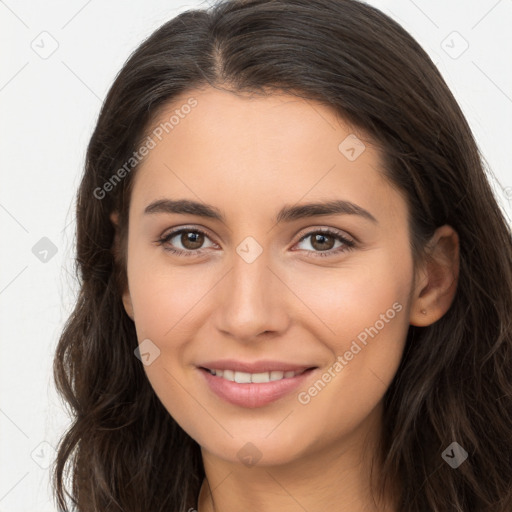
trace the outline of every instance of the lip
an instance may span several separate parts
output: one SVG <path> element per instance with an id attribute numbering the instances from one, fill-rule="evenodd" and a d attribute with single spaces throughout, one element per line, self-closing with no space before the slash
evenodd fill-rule
<path id="1" fill-rule="evenodd" d="M 222 360 L 212 361 L 199 364 L 198 367 L 210 369 L 229 370 L 251 373 L 258 373 L 274 371 L 292 371 L 299 372 L 314 367 L 314 365 L 303 365 L 277 361 L 268 360 L 264 360 L 253 362 L 246 362 L 228 359 L 224 359 Z"/>
<path id="2" fill-rule="evenodd" d="M 233 365 L 233 361 L 223 366 L 219 362 L 208 363 L 197 368 L 205 380 L 211 391 L 224 400 L 234 405 L 251 409 L 265 406 L 286 396 L 302 385 L 317 368 L 310 366 L 292 365 L 275 362 L 273 367 L 268 362 L 250 363 L 241 363 Z M 289 378 L 263 383 L 236 383 L 211 374 L 205 367 L 216 369 L 231 369 L 237 371 L 245 371 L 251 373 L 258 373 L 268 371 L 298 371 L 305 370 L 301 374 Z"/>

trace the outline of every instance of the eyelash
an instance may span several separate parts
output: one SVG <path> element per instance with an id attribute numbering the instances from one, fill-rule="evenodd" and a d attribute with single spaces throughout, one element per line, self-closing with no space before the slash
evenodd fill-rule
<path id="1" fill-rule="evenodd" d="M 335 250 L 317 251 L 306 251 L 315 253 L 315 257 L 327 257 L 340 254 L 354 249 L 355 245 L 355 242 L 346 238 L 337 232 L 327 228 L 312 231 L 304 235 L 297 243 L 299 243 L 311 236 L 317 234 L 325 234 L 331 236 L 342 243 L 343 245 Z M 200 256 L 203 251 L 202 249 L 194 250 L 186 250 L 176 249 L 169 246 L 163 246 L 171 239 L 184 232 L 188 232 L 199 233 L 209 238 L 206 232 L 197 228 L 181 228 L 171 232 L 157 240 L 157 245 L 162 246 L 167 251 L 179 256 L 193 257 Z"/>

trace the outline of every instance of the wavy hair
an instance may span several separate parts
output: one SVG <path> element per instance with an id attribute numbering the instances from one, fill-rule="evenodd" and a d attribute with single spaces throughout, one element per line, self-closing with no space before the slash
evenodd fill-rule
<path id="1" fill-rule="evenodd" d="M 97 193 L 134 154 L 157 115 L 177 96 L 195 88 L 215 87 L 237 92 L 261 93 L 284 92 L 323 103 L 375 142 L 384 159 L 383 175 L 402 193 L 408 204 L 411 250 L 416 262 L 425 257 L 425 245 L 436 229 L 447 223 L 458 232 L 460 244 L 460 272 L 456 295 L 446 315 L 428 327 L 410 326 L 400 367 L 384 397 L 384 419 L 380 457 L 385 484 L 400 481 L 399 512 L 512 511 L 512 234 L 489 184 L 486 166 L 463 113 L 432 60 L 404 28 L 376 8 L 354 0 L 223 0 L 204 10 L 186 10 L 160 27 L 133 52 L 117 76 L 104 101 L 87 149 L 85 168 L 77 195 L 76 270 L 80 288 L 76 304 L 61 333 L 54 360 L 54 380 L 73 421 L 61 438 L 51 476 L 54 495 L 60 510 L 68 511 L 68 505 L 79 511 L 184 512 L 196 506 L 200 487 L 205 475 L 199 445 L 177 424 L 157 398 L 134 351 L 138 345 L 134 324 L 123 308 L 121 295 L 126 285 L 126 237 L 131 188 L 137 165 L 107 193 Z M 441 455 L 454 440 L 468 452 L 468 460 L 454 470 Z M 118 233 L 110 220 L 111 212 L 120 212 Z M 114 253 L 116 239 L 121 250 Z"/>

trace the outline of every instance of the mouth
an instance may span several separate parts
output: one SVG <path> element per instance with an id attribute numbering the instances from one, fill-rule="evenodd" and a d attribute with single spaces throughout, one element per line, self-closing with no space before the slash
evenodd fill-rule
<path id="1" fill-rule="evenodd" d="M 307 382 L 319 367 L 313 366 L 305 366 L 301 367 L 281 364 L 281 369 L 277 369 L 279 363 L 252 365 L 260 367 L 255 371 L 243 371 L 240 366 L 247 368 L 248 365 L 239 364 L 235 365 L 226 363 L 201 366 L 197 367 L 210 390 L 219 398 L 233 405 L 246 408 L 255 408 L 264 406 L 290 395 L 296 389 Z"/>

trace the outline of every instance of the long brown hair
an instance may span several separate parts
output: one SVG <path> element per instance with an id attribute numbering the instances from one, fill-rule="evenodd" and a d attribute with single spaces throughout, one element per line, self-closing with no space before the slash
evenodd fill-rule
<path id="1" fill-rule="evenodd" d="M 416 262 L 423 257 L 425 245 L 437 227 L 448 223 L 458 232 L 460 243 L 460 273 L 456 295 L 448 313 L 429 327 L 410 326 L 400 367 L 385 396 L 384 428 L 380 455 L 385 482 L 401 482 L 400 512 L 423 511 L 512 511 L 512 235 L 492 192 L 474 137 L 454 97 L 428 55 L 402 27 L 374 7 L 354 0 L 238 0 L 218 2 L 208 9 L 183 12 L 154 32 L 128 59 L 108 93 L 87 150 L 85 170 L 77 196 L 77 272 L 81 287 L 75 308 L 60 337 L 54 361 L 54 380 L 74 420 L 61 440 L 51 479 L 59 509 L 67 511 L 67 497 L 78 511 L 183 512 L 196 505 L 204 472 L 199 445 L 177 424 L 157 398 L 134 351 L 137 341 L 134 325 L 122 306 L 121 293 L 126 283 L 125 251 L 130 191 L 137 165 L 127 170 L 117 182 L 111 179 L 138 148 L 155 116 L 178 95 L 203 86 L 258 93 L 285 92 L 324 103 L 375 141 L 385 160 L 384 174 L 404 195 L 409 205 L 411 250 Z M 441 455 L 455 441 L 468 452 L 468 459 L 454 470 Z M 113 254 L 115 231 L 109 215 L 116 210 L 120 215 L 120 255 Z"/>

